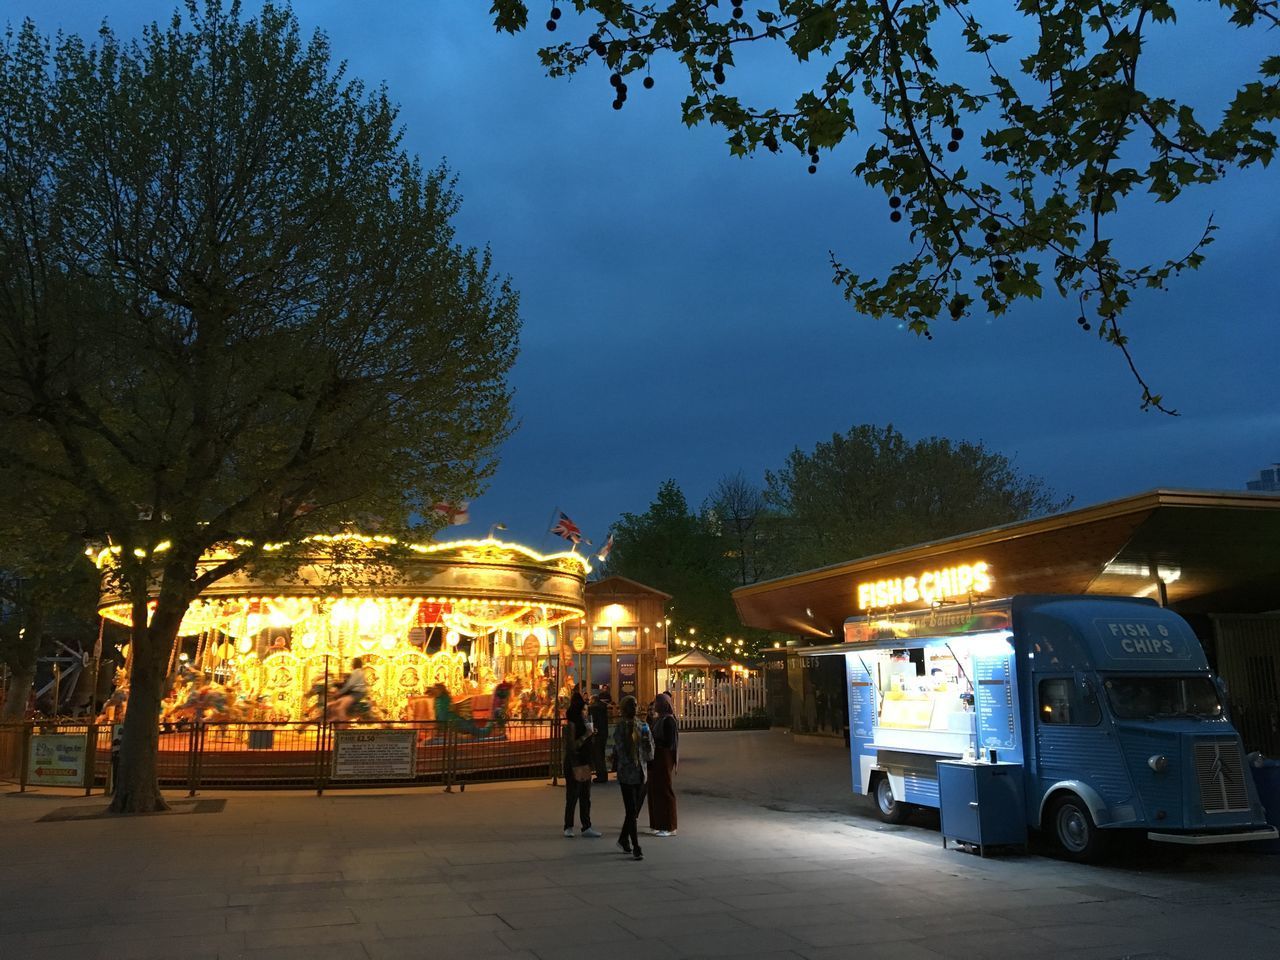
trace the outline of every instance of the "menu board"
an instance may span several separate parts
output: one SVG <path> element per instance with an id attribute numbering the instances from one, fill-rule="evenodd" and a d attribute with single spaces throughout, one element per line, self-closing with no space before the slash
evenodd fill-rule
<path id="1" fill-rule="evenodd" d="M 850 679 L 849 684 L 849 714 L 852 737 L 867 739 L 872 737 L 876 718 L 875 697 L 875 687 L 871 677 L 863 666 L 860 658 L 855 656 L 847 656 L 847 675 Z"/>
<path id="2" fill-rule="evenodd" d="M 1002 751 L 1015 751 L 1017 744 L 1016 720 L 1012 682 L 1012 653 L 989 656 L 973 656 L 972 661 L 974 674 L 978 740 L 980 748 Z"/>
<path id="3" fill-rule="evenodd" d="M 618 655 L 617 660 L 619 692 L 619 696 L 634 696 L 637 691 L 637 655 Z"/>

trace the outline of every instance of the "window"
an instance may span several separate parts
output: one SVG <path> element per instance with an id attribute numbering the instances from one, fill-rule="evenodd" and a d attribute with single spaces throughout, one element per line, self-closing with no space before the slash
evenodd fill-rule
<path id="1" fill-rule="evenodd" d="M 1118 719 L 1139 719 L 1190 718 L 1206 720 L 1216 719 L 1222 716 L 1222 706 L 1213 682 L 1206 676 L 1183 677 L 1171 676 L 1109 676 L 1104 684 L 1112 709 Z"/>
<path id="2" fill-rule="evenodd" d="M 612 685 L 613 657 L 606 655 L 592 655 L 590 659 L 590 687 L 588 695 L 600 692 L 602 688 L 608 688 Z"/>
<path id="3" fill-rule="evenodd" d="M 609 649 L 611 641 L 611 628 L 607 627 L 594 627 L 592 637 L 592 647 L 599 649 Z"/>
<path id="4" fill-rule="evenodd" d="M 1101 719 L 1100 712 L 1095 696 L 1073 677 L 1061 677 L 1041 680 L 1039 686 L 1039 718 L 1041 723 L 1052 725 L 1069 725 L 1090 726 L 1097 725 Z"/>
<path id="5" fill-rule="evenodd" d="M 618 647 L 625 647 L 634 648 L 637 644 L 637 628 L 633 627 L 627 627 L 625 628 L 616 628 L 617 641 Z"/>

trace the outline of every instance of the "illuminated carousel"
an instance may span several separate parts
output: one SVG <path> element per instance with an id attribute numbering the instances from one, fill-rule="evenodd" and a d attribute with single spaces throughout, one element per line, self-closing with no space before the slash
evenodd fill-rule
<path id="1" fill-rule="evenodd" d="M 342 535 L 312 538 L 290 553 L 288 562 L 262 564 L 217 582 L 189 607 L 170 658 L 171 689 L 161 719 L 165 724 L 187 720 L 288 723 L 318 718 L 323 701 L 360 659 L 368 693 L 359 719 L 390 721 L 434 719 L 444 701 L 462 718 L 490 716 L 496 690 L 506 718 L 552 717 L 571 653 L 561 636 L 561 625 L 584 616 L 583 587 L 590 564 L 574 551 L 543 555 L 520 545 L 491 539 L 422 545 L 401 544 L 391 539 Z M 130 624 L 130 606 L 121 596 L 103 595 L 100 615 L 121 624 Z M 202 563 L 220 563 L 235 547 L 207 556 Z M 105 552 L 98 565 L 111 562 Z"/>

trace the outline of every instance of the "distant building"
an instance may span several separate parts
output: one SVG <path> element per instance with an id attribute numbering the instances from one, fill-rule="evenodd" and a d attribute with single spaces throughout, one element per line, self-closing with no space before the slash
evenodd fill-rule
<path id="1" fill-rule="evenodd" d="M 1274 464 L 1271 468 L 1260 470 L 1259 479 L 1247 481 L 1246 487 L 1249 491 L 1268 492 L 1280 492 L 1280 464 Z"/>

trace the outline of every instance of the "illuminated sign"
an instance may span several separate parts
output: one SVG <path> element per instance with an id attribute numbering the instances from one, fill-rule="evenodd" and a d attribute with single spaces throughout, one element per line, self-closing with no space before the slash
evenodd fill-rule
<path id="1" fill-rule="evenodd" d="M 946 600 L 964 599 L 973 594 L 985 594 L 991 590 L 993 581 L 987 562 L 981 561 L 971 564 L 964 564 L 924 572 L 917 576 L 860 583 L 857 588 L 858 609 L 885 608 L 918 603 L 930 604 Z"/>

